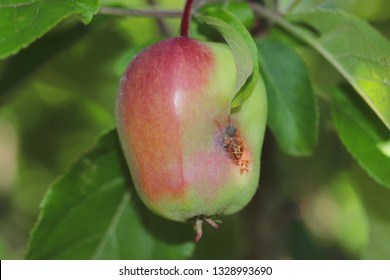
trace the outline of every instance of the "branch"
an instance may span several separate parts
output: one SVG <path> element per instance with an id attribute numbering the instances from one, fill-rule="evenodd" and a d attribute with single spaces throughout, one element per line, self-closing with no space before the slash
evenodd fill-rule
<path id="1" fill-rule="evenodd" d="M 183 11 L 179 10 L 164 10 L 152 8 L 146 9 L 127 9 L 123 8 L 107 7 L 101 7 L 99 11 L 100 14 L 119 16 L 124 16 L 145 17 L 165 18 L 170 17 L 181 17 Z"/>
<path id="2" fill-rule="evenodd" d="M 171 31 L 169 27 L 166 23 L 164 19 L 160 17 L 161 18 L 156 18 L 155 20 L 159 29 L 159 32 L 162 37 L 172 37 Z M 147 2 L 151 7 L 155 8 L 156 4 L 156 0 L 147 0 Z"/>
<path id="3" fill-rule="evenodd" d="M 315 49 L 320 53 L 323 54 L 322 48 L 315 39 L 307 32 L 291 23 L 287 20 L 282 17 L 278 14 L 269 10 L 261 5 L 252 3 L 251 4 L 252 9 L 256 16 L 258 16 L 267 19 L 272 22 L 278 25 L 296 37 L 302 40 Z"/>

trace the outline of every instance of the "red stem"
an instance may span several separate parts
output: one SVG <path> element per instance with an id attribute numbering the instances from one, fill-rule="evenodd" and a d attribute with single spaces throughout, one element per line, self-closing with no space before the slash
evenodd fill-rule
<path id="1" fill-rule="evenodd" d="M 188 37 L 189 33 L 189 26 L 191 15 L 191 8 L 194 1 L 195 0 L 187 0 L 186 2 L 182 16 L 181 23 L 181 30 L 180 35 L 183 37 Z"/>

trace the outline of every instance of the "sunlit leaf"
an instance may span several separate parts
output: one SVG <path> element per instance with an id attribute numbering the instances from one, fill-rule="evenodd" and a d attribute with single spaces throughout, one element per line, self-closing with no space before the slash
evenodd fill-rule
<path id="1" fill-rule="evenodd" d="M 365 169 L 378 183 L 390 188 L 390 158 L 383 150 L 384 146 L 390 138 L 390 131 L 383 125 L 362 100 L 357 96 L 353 96 L 350 92 L 344 91 L 344 92 L 336 90 L 332 93 L 333 101 L 333 120 L 338 133 L 341 140 L 348 150 L 354 157 L 363 169 Z"/>
<path id="2" fill-rule="evenodd" d="M 297 35 L 300 36 L 320 53 L 344 76 L 357 92 L 385 124 L 390 129 L 390 42 L 366 22 L 349 14 L 340 11 L 322 10 L 314 10 L 309 12 L 294 14 L 288 17 L 294 23 L 309 26 L 312 33 L 305 32 L 297 25 L 289 28 Z"/>

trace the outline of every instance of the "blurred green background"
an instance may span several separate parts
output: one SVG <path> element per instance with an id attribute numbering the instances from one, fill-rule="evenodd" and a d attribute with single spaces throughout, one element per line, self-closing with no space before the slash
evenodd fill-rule
<path id="1" fill-rule="evenodd" d="M 18 54 L 0 62 L 0 259 L 23 259 L 30 231 L 36 221 L 39 210 L 39 203 L 50 184 L 70 167 L 80 154 L 87 150 L 102 132 L 115 125 L 114 108 L 120 77 L 131 58 L 144 47 L 165 37 L 177 34 L 180 19 L 157 20 L 152 18 L 121 17 L 97 15 L 89 26 L 84 26 L 74 17 L 65 20 L 43 37 Z M 199 252 L 193 258 L 336 259 L 358 259 L 367 249 L 369 219 L 364 204 L 363 195 L 356 186 L 354 172 L 361 174 L 354 162 L 340 143 L 331 124 L 328 104 L 320 99 L 319 106 L 321 116 L 319 142 L 315 154 L 307 158 L 294 158 L 281 153 L 271 133 L 267 131 L 262 162 L 261 186 L 252 202 L 242 212 L 227 219 L 227 227 L 232 220 L 232 229 L 243 239 L 230 251 L 222 250 L 218 252 Z M 143 7 L 153 5 L 154 1 L 130 0 L 102 0 L 102 5 L 116 5 L 130 7 Z M 156 0 L 160 8 L 181 9 L 184 1 L 174 0 Z M 217 233 L 210 230 L 206 234 L 200 246 L 205 247 L 218 238 Z M 389 35 L 390 21 L 382 21 L 374 24 Z M 364 179 L 378 189 L 368 178 Z"/>

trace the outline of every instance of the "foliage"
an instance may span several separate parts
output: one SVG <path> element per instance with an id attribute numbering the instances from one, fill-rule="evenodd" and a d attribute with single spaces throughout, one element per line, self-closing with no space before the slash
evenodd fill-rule
<path id="1" fill-rule="evenodd" d="M 268 97 L 269 109 L 272 113 L 269 116 L 269 125 L 282 149 L 288 153 L 293 155 L 300 156 L 308 155 L 312 153 L 317 140 L 317 128 L 318 118 L 313 91 L 305 66 L 293 48 L 278 41 L 264 39 L 257 42 L 262 68 L 262 74 L 265 79 Z"/>
<path id="2" fill-rule="evenodd" d="M 201 244 L 194 245 L 191 225 L 171 222 L 158 217 L 144 207 L 133 190 L 130 176 L 119 147 L 115 129 L 102 134 L 115 124 L 114 105 L 120 77 L 128 63 L 137 52 L 167 35 L 175 36 L 179 23 L 177 19 L 122 17 L 98 14 L 101 7 L 141 8 L 151 3 L 143 0 L 122 1 L 68 0 L 55 1 L 43 0 L 12 0 L 0 5 L 0 76 L 0 254 L 3 258 L 56 259 L 154 259 L 220 258 L 347 258 L 390 259 L 389 242 L 390 152 L 390 43 L 388 38 L 390 25 L 386 15 L 371 13 L 369 17 L 375 24 L 359 17 L 362 13 L 351 7 L 344 11 L 333 1 L 261 1 L 250 6 L 242 1 L 229 1 L 225 4 L 216 3 L 197 8 L 192 30 L 195 37 L 211 40 L 227 41 L 234 54 L 239 75 L 231 107 L 238 107 L 260 74 L 265 81 L 269 103 L 268 130 L 262 161 L 262 176 L 259 190 L 252 203 L 241 213 L 229 218 L 217 233 L 206 230 Z M 160 0 L 156 8 L 182 8 L 182 1 Z M 378 11 L 389 11 L 390 7 L 383 0 Z M 83 153 L 96 137 L 96 144 Z M 27 247 L 27 232 L 33 227 Z M 48 187 L 58 174 L 62 174 Z M 38 203 L 43 198 L 38 211 Z"/>
<path id="3" fill-rule="evenodd" d="M 55 2 L 48 0 L 31 1 L 27 0 L 11 0 L 1 5 L 0 14 L 0 27 L 1 25 L 0 34 L 1 39 L 0 59 L 15 53 L 41 36 L 52 28 L 63 19 L 73 14 L 78 14 L 84 23 L 89 23 L 92 19 L 93 14 L 97 13 L 98 7 L 98 0 L 92 0 L 60 1 Z"/>
<path id="4" fill-rule="evenodd" d="M 103 136 L 90 153 L 80 158 L 77 164 L 65 175 L 57 180 L 51 187 L 41 205 L 42 212 L 35 230 L 32 235 L 30 246 L 27 256 L 28 259 L 145 259 L 185 258 L 190 256 L 194 246 L 186 237 L 186 227 L 157 217 L 146 210 L 135 194 L 131 187 L 131 180 L 122 169 L 125 165 L 123 156 L 119 145 L 116 131 L 112 130 Z M 169 228 L 173 232 L 159 231 L 159 228 Z M 80 187 L 74 189 L 75 184 Z"/>

